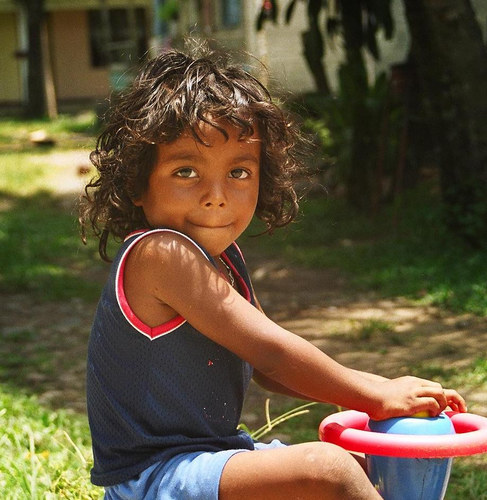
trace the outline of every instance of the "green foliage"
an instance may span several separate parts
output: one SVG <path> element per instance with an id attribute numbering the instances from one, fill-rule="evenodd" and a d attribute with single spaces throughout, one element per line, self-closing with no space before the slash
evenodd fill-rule
<path id="1" fill-rule="evenodd" d="M 179 2 L 176 0 L 167 0 L 159 5 L 158 10 L 158 15 L 161 20 L 166 21 L 176 21 L 179 16 Z"/>
<path id="2" fill-rule="evenodd" d="M 89 135 L 92 130 L 94 114 L 85 113 L 74 117 L 61 117 L 54 122 L 9 120 L 0 120 L 0 160 L 2 164 L 2 175 L 0 179 L 0 291 L 11 293 L 28 292 L 43 300 L 63 300 L 75 297 L 94 299 L 98 294 L 100 286 L 93 278 L 97 271 L 103 277 L 103 273 L 94 242 L 84 247 L 80 238 L 73 194 L 63 196 L 54 192 L 53 183 L 63 176 L 64 170 L 76 168 L 70 161 L 79 157 L 80 151 L 86 151 L 86 163 L 90 148 L 94 143 L 94 137 Z M 28 142 L 28 133 L 42 127 L 56 139 L 56 156 L 49 150 L 36 148 Z M 82 150 L 70 150 L 75 142 L 82 144 Z M 55 156 L 59 161 L 53 162 Z"/>
<path id="3" fill-rule="evenodd" d="M 388 78 L 384 73 L 380 74 L 370 86 L 360 86 L 350 65 L 344 65 L 340 70 L 340 85 L 338 93 L 334 96 L 305 96 L 304 105 L 310 116 L 305 122 L 305 126 L 317 136 L 323 155 L 333 167 L 333 181 L 345 186 L 349 203 L 367 210 L 375 209 L 384 199 L 392 197 L 399 154 L 399 138 L 404 119 L 402 107 L 391 99 Z M 388 180 L 389 191 L 384 190 L 384 180 Z"/>
<path id="4" fill-rule="evenodd" d="M 23 148 L 36 148 L 29 141 L 29 134 L 38 130 L 44 130 L 51 138 L 55 139 L 57 148 L 76 147 L 84 146 L 88 143 L 93 144 L 93 134 L 97 132 L 98 123 L 94 112 L 90 110 L 75 115 L 61 115 L 55 120 L 44 119 L 34 120 L 24 120 L 16 118 L 0 118 L 0 151 L 7 146 L 11 149 L 17 149 L 19 146 Z"/>
<path id="5" fill-rule="evenodd" d="M 92 485 L 89 480 L 89 471 L 92 465 L 92 459 L 88 426 L 85 419 L 62 411 L 55 412 L 42 407 L 35 398 L 26 396 L 3 385 L 0 389 L 0 441 L 2 445 L 2 452 L 0 456 L 0 486 L 3 498 L 7 500 L 40 499 L 52 500 L 60 498 L 84 500 L 101 499 L 102 490 Z"/>
<path id="6" fill-rule="evenodd" d="M 485 250 L 487 246 L 487 201 L 485 195 L 485 186 L 483 180 L 475 179 L 470 173 L 470 179 L 466 173 L 462 179 L 462 183 L 453 182 L 447 187 L 443 188 L 445 204 L 445 219 L 453 231 L 458 232 L 468 242 L 474 246 Z"/>
<path id="7" fill-rule="evenodd" d="M 315 87 L 317 92 L 323 95 L 331 95 L 330 88 L 322 59 L 327 48 L 326 40 L 337 35 L 341 35 L 348 70 L 354 72 L 354 81 L 357 87 L 363 89 L 367 88 L 367 78 L 363 54 L 366 50 L 376 59 L 380 58 L 377 36 L 381 30 L 385 33 L 386 38 L 391 38 L 394 28 L 393 19 L 391 13 L 391 0 L 377 0 L 373 2 L 346 2 L 338 0 L 331 5 L 321 0 L 307 0 L 307 31 L 302 33 L 302 42 L 304 56 L 315 81 Z M 285 20 L 288 24 L 294 16 L 297 0 L 290 0 L 285 10 Z M 262 29 L 264 6 L 257 24 L 257 30 Z M 274 18 L 277 14 L 277 6 L 272 2 Z"/>
<path id="8" fill-rule="evenodd" d="M 483 316 L 487 316 L 487 262 L 482 251 L 473 249 L 447 231 L 442 218 L 440 201 L 425 188 L 406 195 L 400 206 L 390 208 L 374 218 L 354 212 L 343 201 L 319 198 L 308 199 L 302 203 L 303 216 L 299 222 L 275 233 L 271 238 L 265 236 L 247 239 L 244 244 L 258 244 L 259 248 L 270 253 L 278 251 L 291 261 L 310 267 L 336 268 L 346 273 L 351 284 L 362 289 L 372 289 L 384 296 L 391 297 L 404 296 L 423 304 L 435 305 L 459 312 L 469 312 Z M 261 227 L 256 221 L 248 234 L 257 234 Z"/>
<path id="9" fill-rule="evenodd" d="M 63 300 L 73 297 L 80 297 L 88 299 L 96 297 L 101 286 L 91 278 L 84 279 L 85 272 L 93 277 L 91 267 L 98 265 L 94 245 L 84 246 L 80 239 L 75 216 L 71 211 L 64 208 L 61 200 L 46 192 L 40 192 L 27 197 L 4 196 L 0 192 L 0 201 L 5 207 L 0 213 L 0 292 L 29 292 L 45 300 Z"/>
<path id="10" fill-rule="evenodd" d="M 380 0 L 373 2 L 362 2 L 358 8 L 349 5 L 349 2 L 338 0 L 334 5 L 334 9 L 328 8 L 328 3 L 320 0 L 307 0 L 307 14 L 309 24 L 320 24 L 320 18 L 324 10 L 326 18 L 323 35 L 334 36 L 343 31 L 343 25 L 350 23 L 354 25 L 356 29 L 353 36 L 360 41 L 360 45 L 366 48 L 374 58 L 379 59 L 380 55 L 376 40 L 376 36 L 379 30 L 383 30 L 387 39 L 391 39 L 394 29 L 394 23 L 391 11 L 391 0 Z M 293 17 L 297 0 L 291 0 L 286 7 L 285 16 L 286 23 L 289 23 Z M 322 53 L 325 49 L 321 47 Z"/>

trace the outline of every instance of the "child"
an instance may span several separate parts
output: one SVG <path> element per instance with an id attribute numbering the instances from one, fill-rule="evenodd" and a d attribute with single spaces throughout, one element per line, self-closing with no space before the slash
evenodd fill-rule
<path id="1" fill-rule="evenodd" d="M 287 446 L 275 440 L 270 444 L 255 443 L 246 432 L 237 430 L 245 392 L 251 376 L 266 389 L 316 401 L 329 402 L 368 413 L 374 420 L 426 411 L 435 416 L 448 405 L 455 410 L 466 411 L 464 399 L 453 390 L 443 389 L 440 384 L 408 376 L 392 380 L 342 367 L 307 341 L 281 328 L 260 311 L 241 252 L 235 243 L 256 213 L 270 231 L 291 221 L 297 212 L 297 200 L 291 180 L 298 167 L 299 134 L 283 112 L 274 104 L 266 89 L 243 69 L 227 65 L 210 54 L 196 59 L 171 50 L 149 62 L 116 106 L 91 158 L 100 175 L 88 185 L 81 220 L 83 227 L 90 223 L 100 240 L 100 255 L 106 260 L 108 234 L 124 240 L 116 257 L 97 309 L 89 345 L 87 383 L 88 410 L 94 450 L 93 483 L 106 487 L 106 499 L 249 499 L 380 498 L 357 460 L 339 447 L 319 442 Z"/>

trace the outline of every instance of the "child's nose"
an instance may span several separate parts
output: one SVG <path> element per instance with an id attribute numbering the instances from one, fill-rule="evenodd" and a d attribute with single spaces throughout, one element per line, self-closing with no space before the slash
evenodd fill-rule
<path id="1" fill-rule="evenodd" d="M 208 186 L 202 199 L 202 203 L 204 206 L 209 208 L 214 207 L 221 207 L 225 206 L 226 202 L 226 198 L 224 186 L 220 183 L 213 183 Z"/>

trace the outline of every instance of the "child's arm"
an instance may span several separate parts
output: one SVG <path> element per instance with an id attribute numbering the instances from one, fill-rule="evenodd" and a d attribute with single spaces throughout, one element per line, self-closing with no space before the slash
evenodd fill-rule
<path id="1" fill-rule="evenodd" d="M 293 392 L 265 376 L 261 373 L 255 370 L 253 378 L 261 387 L 270 391 L 295 397 L 299 397 L 304 398 L 303 395 L 298 394 Z M 352 369 L 351 370 L 369 380 L 376 381 L 384 381 L 388 380 L 387 378 L 379 375 Z M 258 299 L 255 294 L 253 290 L 256 306 L 264 315 L 265 313 Z"/>
<path id="2" fill-rule="evenodd" d="M 367 372 L 365 372 L 357 370 L 352 370 L 356 373 L 360 375 L 365 379 L 377 382 L 384 382 L 391 379 L 387 378 L 379 375 Z"/>
<path id="3" fill-rule="evenodd" d="M 412 377 L 407 377 L 383 382 L 367 380 L 360 374 L 339 364 L 304 339 L 280 327 L 251 305 L 230 286 L 192 244 L 181 237 L 162 233 L 144 239 L 130 255 L 126 267 L 126 293 L 130 302 L 134 298 L 138 303 L 143 296 L 146 307 L 136 312 L 144 321 L 144 313 L 150 313 L 156 327 L 154 311 L 158 307 L 167 314 L 168 307 L 181 315 L 202 333 L 247 361 L 265 376 L 291 391 L 310 399 L 334 404 L 367 412 L 372 417 L 378 419 L 427 411 L 435 415 L 446 407 L 447 400 L 440 384 Z M 453 391 L 450 398 L 457 403 L 460 410 L 465 408 L 463 398 Z"/>
<path id="4" fill-rule="evenodd" d="M 279 394 L 310 401 L 318 401 L 300 393 L 291 390 L 287 387 L 273 380 L 266 376 L 261 372 L 254 368 L 253 379 L 259 386 L 268 391 Z"/>
<path id="5" fill-rule="evenodd" d="M 254 374 L 253 379 L 262 387 L 267 390 L 277 393 L 293 397 L 308 400 L 315 401 L 317 400 L 291 390 L 286 387 L 265 376 L 260 372 L 254 370 Z M 466 411 L 466 407 L 463 400 L 459 401 L 457 392 L 449 389 L 445 389 L 444 392 L 447 404 L 453 411 Z M 377 375 L 366 372 L 356 371 L 358 370 L 351 370 L 361 375 L 367 380 L 375 382 L 384 382 L 390 379 Z"/>

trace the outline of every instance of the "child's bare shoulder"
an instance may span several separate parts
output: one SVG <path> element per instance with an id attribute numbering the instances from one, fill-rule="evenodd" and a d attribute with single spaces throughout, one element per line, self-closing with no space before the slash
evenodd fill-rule
<path id="1" fill-rule="evenodd" d="M 173 231 L 153 231 L 145 234 L 136 241 L 128 254 L 124 270 L 124 289 L 127 300 L 135 314 L 149 326 L 159 325 L 173 318 L 177 314 L 173 307 L 167 304 L 174 293 L 186 296 L 191 282 L 191 271 L 206 266 L 208 262 L 195 243 L 184 235 Z"/>
<path id="2" fill-rule="evenodd" d="M 193 254 L 197 259 L 201 256 L 205 256 L 204 251 L 190 238 L 182 233 L 168 229 L 161 229 L 147 232 L 140 238 L 131 250 L 129 257 L 133 261 L 137 261 L 141 260 L 147 263 L 153 261 L 157 264 L 169 263 L 173 263 L 183 258 L 190 258 Z"/>
<path id="3" fill-rule="evenodd" d="M 182 233 L 170 230 L 155 230 L 147 233 L 135 243 L 127 256 L 124 273 L 124 282 L 129 290 L 135 290 L 137 294 L 153 296 L 156 300 L 166 303 L 173 294 L 188 296 L 189 288 L 194 288 L 197 283 L 207 286 L 210 277 L 216 270 L 203 249 L 194 241 Z"/>

